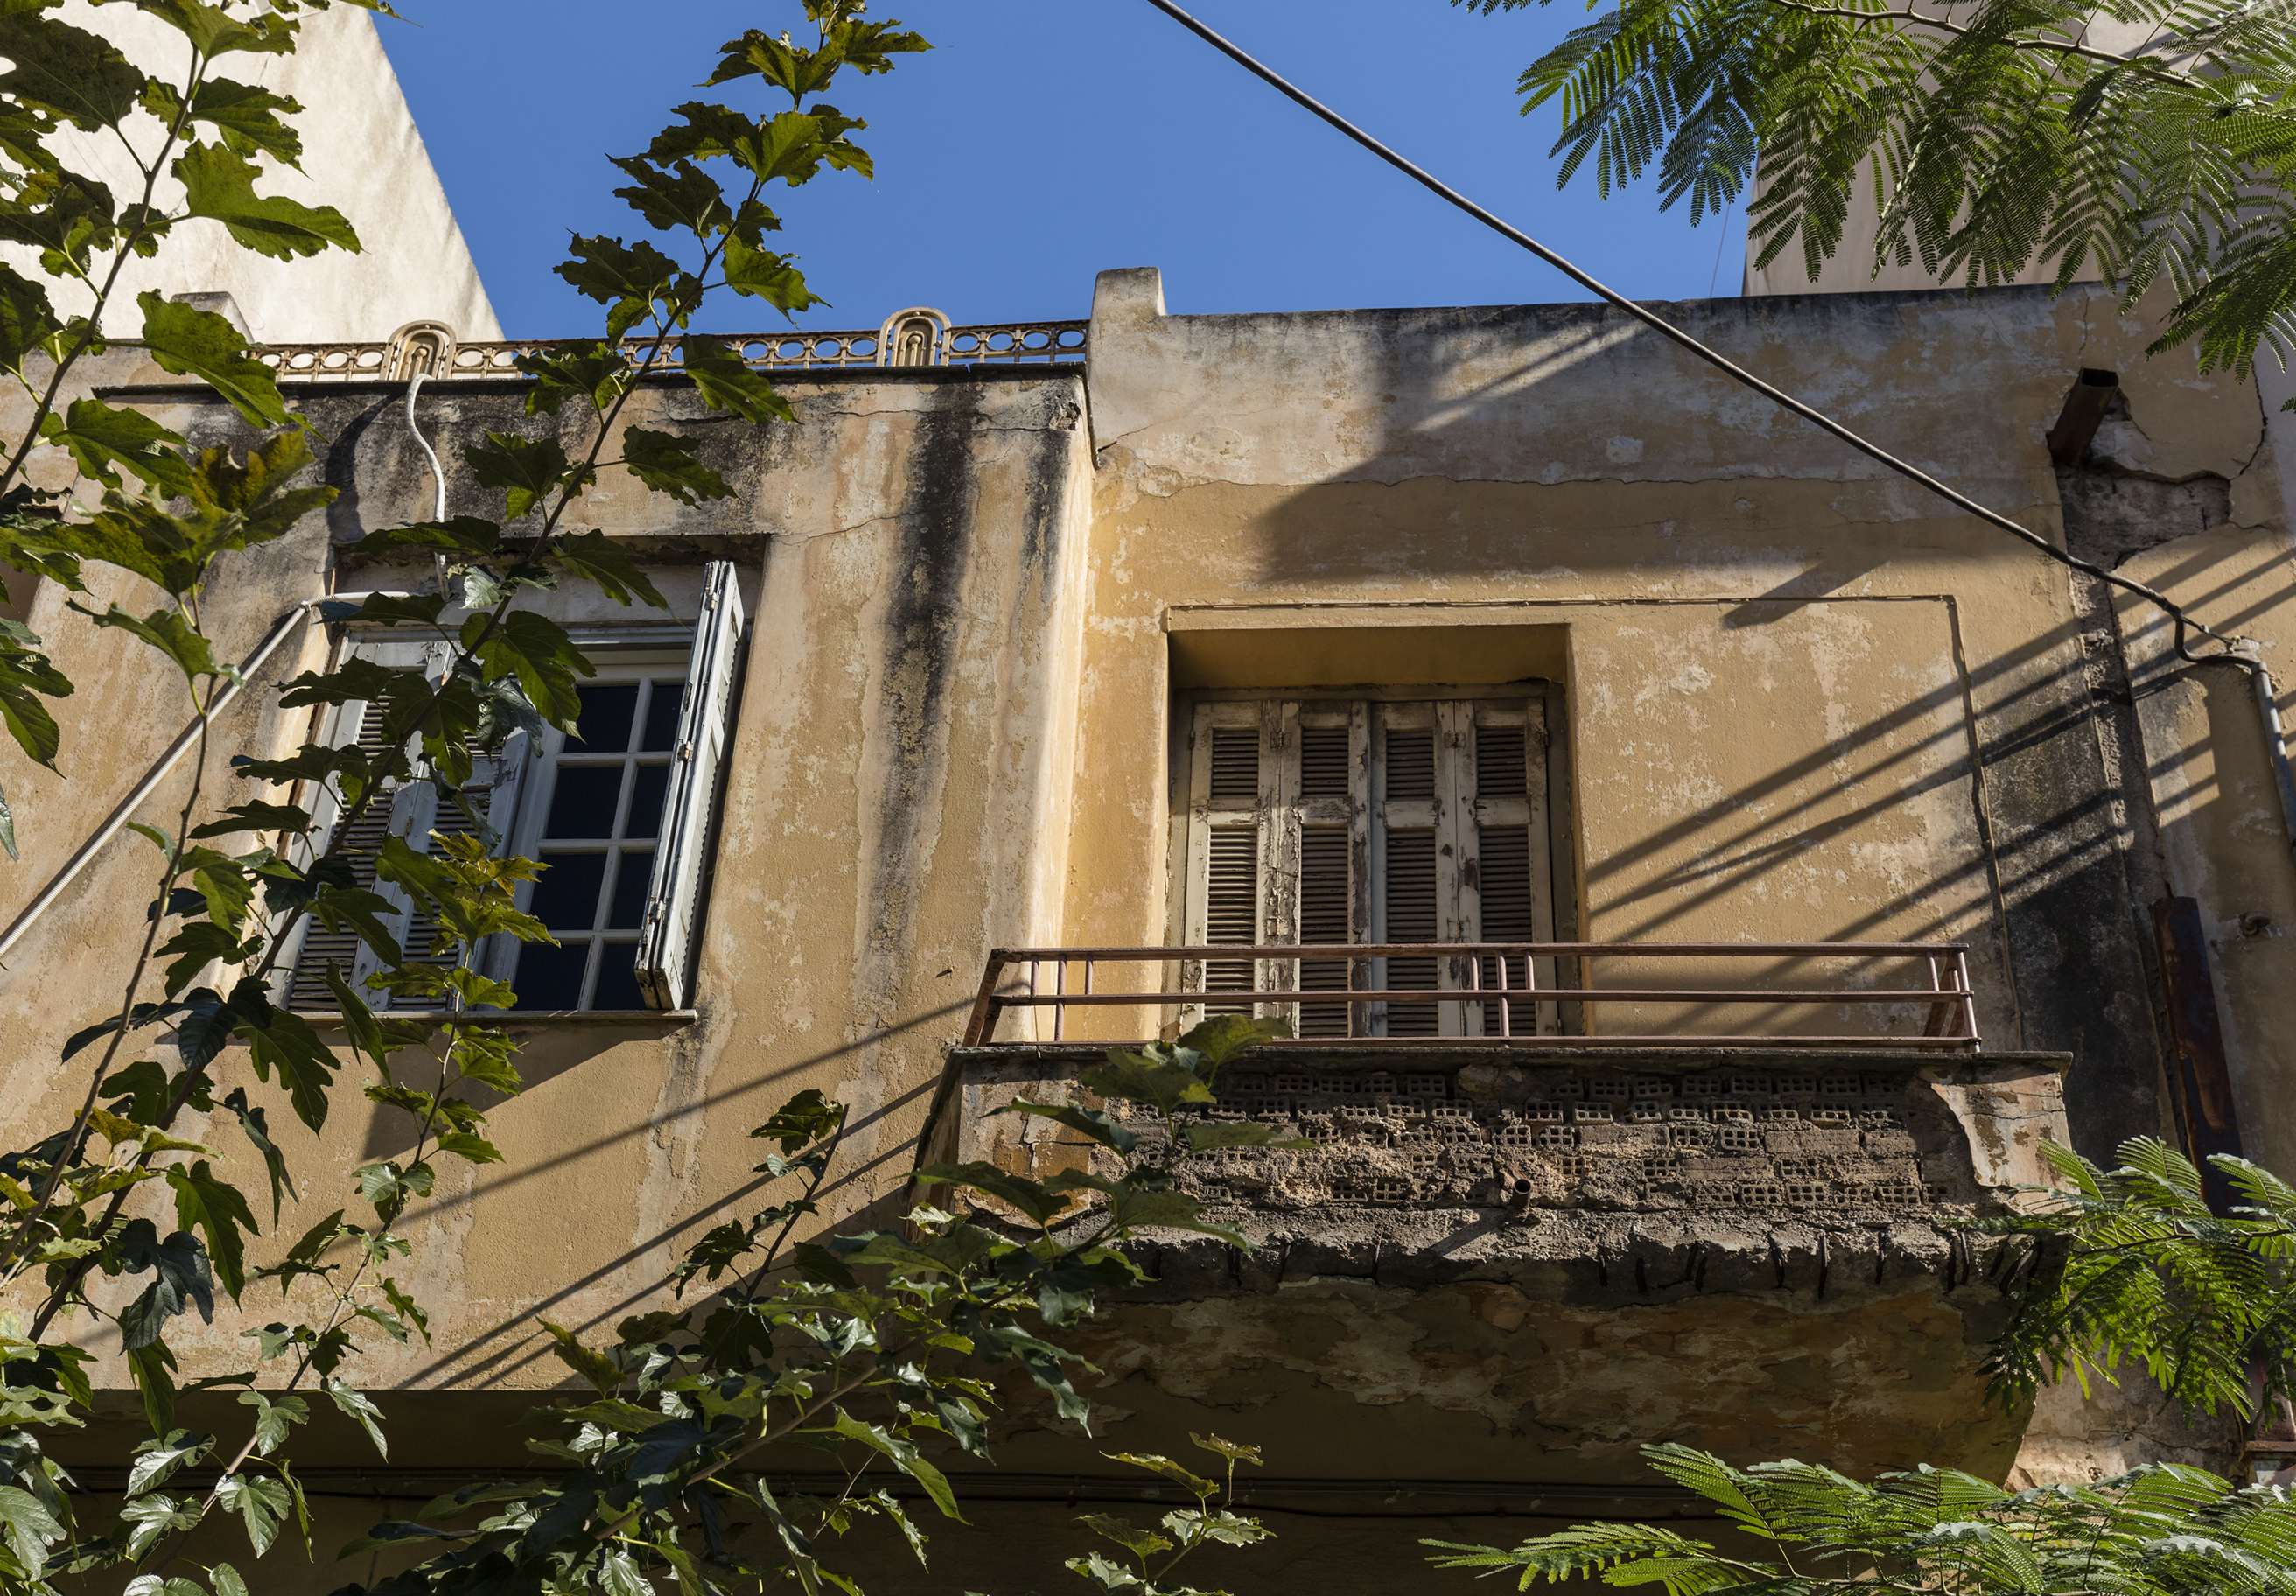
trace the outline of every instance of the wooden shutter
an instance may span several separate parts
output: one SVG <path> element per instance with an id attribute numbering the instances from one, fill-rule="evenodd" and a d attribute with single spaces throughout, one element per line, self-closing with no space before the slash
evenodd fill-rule
<path id="1" fill-rule="evenodd" d="M 1487 700 L 1468 706 L 1470 751 L 1461 771 L 1472 797 L 1471 855 L 1461 874 L 1473 888 L 1471 902 L 1463 892 L 1466 939 L 1480 942 L 1551 942 L 1554 928 L 1546 776 L 1547 747 L 1544 700 Z M 1509 1001 L 1506 1030 L 1510 1035 L 1554 1034 L 1559 1027 L 1555 1004 Z M 1487 1002 L 1467 1008 L 1469 1034 L 1492 1034 L 1501 1029 L 1497 1002 Z M 1499 960 L 1484 957 L 1478 984 L 1490 990 L 1500 984 Z M 1505 986 L 1518 989 L 1526 984 L 1523 962 L 1513 959 L 1505 970 Z M 1555 985 L 1553 960 L 1541 960 L 1529 973 L 1539 985 Z"/>
<path id="2" fill-rule="evenodd" d="M 1267 818 L 1274 796 L 1263 755 L 1266 740 L 1259 705 L 1220 703 L 1199 706 L 1192 731 L 1190 842 L 1185 941 L 1197 945 L 1251 945 L 1259 940 L 1270 851 L 1266 846 Z M 1183 972 L 1185 986 L 1208 994 L 1205 1004 L 1186 1011 L 1188 1023 L 1206 1013 L 1251 1012 L 1253 1006 L 1248 999 L 1221 1001 L 1210 994 L 1250 993 L 1259 984 L 1251 960 L 1213 960 Z"/>
<path id="3" fill-rule="evenodd" d="M 690 998 L 720 790 L 733 727 L 733 705 L 746 624 L 733 563 L 715 561 L 707 565 L 694 647 L 686 679 L 676 749 L 636 959 L 638 989 L 650 1009 L 668 1010 L 682 1007 Z"/>
<path id="4" fill-rule="evenodd" d="M 372 967 L 372 954 L 351 930 L 332 931 L 307 918 L 300 946 L 291 965 L 284 1001 L 289 1008 L 332 1011 L 339 1006 L 324 978 L 330 963 L 341 967 L 346 978 Z M 345 842 L 351 856 L 354 885 L 371 891 L 374 885 L 373 855 L 389 833 L 393 806 L 388 795 L 381 795 L 360 814 Z M 382 704 L 350 703 L 337 707 L 329 745 L 357 743 L 373 762 L 382 755 Z M 332 839 L 339 808 L 330 790 L 314 802 L 314 836 Z"/>

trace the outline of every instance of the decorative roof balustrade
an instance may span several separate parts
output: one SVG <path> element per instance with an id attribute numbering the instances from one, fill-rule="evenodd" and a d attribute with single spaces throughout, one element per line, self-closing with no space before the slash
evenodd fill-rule
<path id="1" fill-rule="evenodd" d="M 751 369 L 775 371 L 1080 363 L 1086 359 L 1088 322 L 1070 321 L 949 326 L 927 313 L 905 311 L 879 330 L 801 331 L 722 336 Z M 258 347 L 253 354 L 285 381 L 406 381 L 418 375 L 431 382 L 486 379 L 523 380 L 516 364 L 522 356 L 582 350 L 595 347 L 595 339 L 455 343 L 433 323 L 419 323 L 381 342 L 279 344 Z M 666 372 L 681 370 L 682 359 L 676 341 L 668 340 L 657 364 Z M 654 340 L 631 339 L 620 347 L 633 361 L 644 360 Z"/>

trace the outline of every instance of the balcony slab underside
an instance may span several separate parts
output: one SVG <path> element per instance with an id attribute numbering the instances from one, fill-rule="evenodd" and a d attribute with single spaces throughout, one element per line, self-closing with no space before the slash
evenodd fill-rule
<path id="1" fill-rule="evenodd" d="M 2010 1211 L 2048 1177 L 2040 1146 L 2064 1138 L 2062 1054 L 1912 1054 L 1746 1048 L 1618 1050 L 1363 1049 L 1337 1044 L 1259 1050 L 1229 1066 L 1208 1117 L 1268 1123 L 1312 1147 L 1224 1153 L 1187 1161 L 1180 1180 L 1252 1245 L 1166 1232 L 1136 1255 L 1153 1280 L 1094 1319 L 1077 1345 L 1103 1371 L 1094 1399 L 1128 1415 L 1124 1445 L 1136 1449 L 1210 1427 L 1276 1445 L 1286 1470 L 1364 1472 L 1359 1440 L 1366 1407 L 1382 1410 L 1380 1472 L 1401 1478 L 1640 1481 L 1639 1444 L 1674 1438 L 1745 1459 L 1791 1455 L 1862 1471 L 1927 1461 L 2000 1475 L 2010 1466 L 2027 1416 L 1988 1405 L 1980 1363 L 2004 1317 L 2021 1247 L 1955 1227 L 1954 1220 Z M 1015 1096 L 1099 1104 L 1079 1084 L 1097 1047 L 1025 1044 L 958 1050 L 928 1158 L 988 1162 L 1038 1178 L 1092 1163 L 1095 1149 L 1054 1121 L 992 1111 Z M 1016 1391 L 1015 1467 L 1047 1418 Z M 1154 1144 L 1163 1127 L 1136 1112 L 1128 1123 Z"/>

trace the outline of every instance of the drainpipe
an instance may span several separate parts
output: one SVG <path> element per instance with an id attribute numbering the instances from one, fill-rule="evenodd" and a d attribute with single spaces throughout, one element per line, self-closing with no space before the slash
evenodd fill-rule
<path id="1" fill-rule="evenodd" d="M 2223 654 L 2202 657 L 2193 654 L 2187 647 L 2185 626 L 2179 622 L 2176 634 L 2176 652 L 2180 659 L 2195 665 L 2224 665 L 2241 668 L 2248 674 L 2255 696 L 2280 801 L 2284 832 L 2292 856 L 2296 856 L 2296 772 L 2292 772 L 2284 724 L 2277 704 L 2274 680 L 2261 656 L 2260 645 L 2253 639 L 2236 639 Z"/>
<path id="2" fill-rule="evenodd" d="M 138 807 L 157 790 L 199 740 L 201 721 L 195 717 L 144 777 L 71 857 L 41 893 L 0 936 L 0 962 L 5 957 L 103 848 L 125 827 Z M 208 711 L 209 720 L 234 701 L 242 688 L 278 649 L 307 611 L 323 604 L 355 602 L 373 596 L 410 596 L 403 594 L 340 593 L 302 601 L 285 612 L 241 667 L 237 680 L 226 679 Z"/>
<path id="3" fill-rule="evenodd" d="M 434 484 L 433 521 L 443 522 L 447 518 L 447 491 L 439 459 L 418 426 L 415 417 L 416 398 L 428 373 L 418 371 L 410 380 L 405 403 L 405 417 L 410 432 L 429 462 Z M 448 596 L 447 562 L 444 552 L 434 555 L 439 596 L 443 599 Z"/>

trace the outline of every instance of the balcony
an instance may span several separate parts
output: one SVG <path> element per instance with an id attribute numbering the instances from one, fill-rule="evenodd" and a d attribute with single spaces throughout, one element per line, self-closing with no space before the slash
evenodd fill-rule
<path id="1" fill-rule="evenodd" d="M 992 954 L 963 1045 L 953 1051 L 926 1135 L 925 1161 L 987 1161 L 1039 1179 L 1108 1157 L 1052 1120 L 994 1112 L 1017 1095 L 1097 1106 L 1078 1076 L 1109 1046 L 1170 1035 L 1201 1013 L 1255 1007 L 1308 1033 L 1233 1060 L 1197 1116 L 1269 1124 L 1308 1147 L 1219 1151 L 1179 1161 L 1179 1183 L 1252 1242 L 1248 1250 L 1177 1232 L 1157 1241 L 1148 1285 L 1097 1320 L 1086 1352 L 1104 1368 L 1131 1371 L 1121 1402 L 1168 1425 L 1210 1423 L 1240 1361 L 1306 1391 L 1293 1410 L 1303 1437 L 1362 1403 L 1423 1402 L 1452 1414 L 1414 1428 L 1428 1449 L 1409 1466 L 1442 1477 L 1466 1450 L 1510 1479 L 1633 1479 L 1633 1434 L 1759 1454 L 1764 1447 L 1859 1469 L 1949 1461 L 1980 1469 L 2006 1466 L 2022 1417 L 1987 1412 L 1977 1361 L 2015 1261 L 2002 1243 L 1950 1221 L 2008 1209 L 2048 1177 L 2039 1143 L 2064 1138 L 2061 1055 L 1982 1052 L 1964 948 L 1945 944 L 1569 945 L 1015 949 Z M 1145 1111 L 1129 1116 L 1153 1158 L 1174 1157 L 1164 1125 Z"/>

